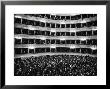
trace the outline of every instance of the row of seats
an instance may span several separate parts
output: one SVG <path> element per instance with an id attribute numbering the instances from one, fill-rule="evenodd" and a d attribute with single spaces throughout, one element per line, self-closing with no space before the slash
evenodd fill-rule
<path id="1" fill-rule="evenodd" d="M 56 54 L 50 55 L 49 54 L 45 55 L 34 56 L 26 57 L 16 57 L 15 60 L 18 64 L 18 62 L 16 61 L 24 60 L 24 59 L 36 61 L 34 62 L 38 63 L 39 62 L 38 59 L 43 62 L 42 60 L 44 60 L 53 61 L 53 60 L 57 63 L 59 63 L 61 60 L 60 60 L 61 58 L 63 62 L 64 61 L 69 62 L 70 64 L 71 60 L 72 59 L 74 63 L 76 63 L 78 60 L 77 59 L 81 59 L 80 62 L 82 60 L 83 62 L 83 58 L 85 60 L 86 58 L 86 60 L 90 60 L 90 59 L 94 61 L 96 61 L 97 58 L 89 55 L 80 55 L 76 54 L 78 55 L 70 54 L 62 54 L 54 55 Z M 68 59 L 68 61 L 66 60 L 64 59 Z M 89 62 L 90 62 L 92 61 L 87 61 Z M 76 60 L 76 62 L 74 61 Z M 73 60 L 73 59 L 74 59 L 75 60 Z M 96 60 L 93 60 L 94 59 Z M 86 61 L 85 61 L 85 62 L 86 62 Z"/>
<path id="2" fill-rule="evenodd" d="M 55 20 L 76 20 L 88 18 L 96 17 L 98 15 L 96 14 L 80 14 L 72 16 L 69 15 L 65 16 L 58 15 L 44 14 L 25 14 L 23 15 L 30 16 L 31 16 L 43 18 Z"/>
<path id="3" fill-rule="evenodd" d="M 68 47 L 60 47 L 52 48 L 46 47 L 48 48 L 37 48 L 33 49 L 23 48 L 14 48 L 15 54 L 15 55 L 18 54 L 26 54 L 31 53 L 29 54 L 40 53 L 51 52 L 55 52 L 53 53 L 57 52 L 61 52 L 66 53 L 64 52 L 69 53 L 70 52 L 75 53 L 79 53 L 86 54 L 84 53 L 93 54 L 97 54 L 97 50 L 93 50 L 90 48 L 76 48 L 72 49 Z"/>
<path id="4" fill-rule="evenodd" d="M 16 39 L 15 37 L 15 45 L 18 44 L 73 44 L 86 45 L 97 45 L 97 39 L 93 39 L 79 40 L 67 40 L 53 39 L 47 39 L 43 40 L 39 39 L 26 39 L 28 38 Z"/>
<path id="5" fill-rule="evenodd" d="M 33 35 L 38 35 L 51 36 L 93 36 L 97 35 L 97 30 L 90 30 L 86 31 L 88 30 L 84 31 L 70 32 L 56 32 L 46 31 L 36 30 L 32 30 L 20 28 L 14 28 L 14 33 L 16 34 L 20 34 Z"/>
<path id="6" fill-rule="evenodd" d="M 50 23 L 46 22 L 36 21 L 26 19 L 18 18 L 14 18 L 14 22 L 20 24 L 28 25 L 37 26 L 43 27 L 56 28 L 81 28 L 86 27 L 97 26 L 97 21 L 95 20 L 96 21 L 85 22 L 87 23 L 82 23 L 68 24 L 64 24 Z"/>

